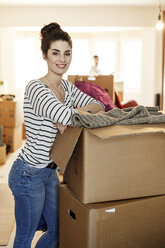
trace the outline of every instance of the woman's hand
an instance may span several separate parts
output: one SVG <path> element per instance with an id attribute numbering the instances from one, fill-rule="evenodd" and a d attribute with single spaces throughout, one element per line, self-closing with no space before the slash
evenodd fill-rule
<path id="1" fill-rule="evenodd" d="M 61 123 L 57 123 L 53 125 L 56 127 L 57 127 L 61 135 L 62 134 L 63 134 L 66 129 L 67 129 L 67 125 L 62 125 Z"/>
<path id="2" fill-rule="evenodd" d="M 85 106 L 84 106 L 76 108 L 76 109 L 79 113 L 79 111 L 87 112 L 87 114 L 89 110 L 90 111 L 93 113 L 97 113 L 101 111 L 103 111 L 104 113 L 105 110 L 103 106 L 99 104 L 93 103 L 90 104 Z"/>
<path id="3" fill-rule="evenodd" d="M 83 111 L 80 109 L 76 109 L 79 114 L 83 114 L 84 115 L 89 114 L 89 112 Z"/>

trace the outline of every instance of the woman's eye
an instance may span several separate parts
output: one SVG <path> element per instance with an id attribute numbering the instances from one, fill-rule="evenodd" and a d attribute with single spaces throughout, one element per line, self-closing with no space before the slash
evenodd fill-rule
<path id="1" fill-rule="evenodd" d="M 72 55 L 69 53 L 64 54 L 67 56 L 68 56 Z"/>
<path id="2" fill-rule="evenodd" d="M 58 55 L 58 52 L 54 52 L 51 54 L 55 55 Z"/>

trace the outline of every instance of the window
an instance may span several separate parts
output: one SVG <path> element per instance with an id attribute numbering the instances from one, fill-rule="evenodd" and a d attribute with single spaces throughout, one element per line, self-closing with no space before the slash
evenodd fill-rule
<path id="1" fill-rule="evenodd" d="M 94 56 L 95 54 L 99 56 L 99 67 L 102 72 L 103 75 L 106 75 L 114 73 L 116 70 L 115 71 L 116 65 L 116 40 L 105 38 L 107 39 L 94 39 L 92 43 L 92 52 Z"/>
<path id="2" fill-rule="evenodd" d="M 141 86 L 141 75 L 142 55 L 142 43 L 141 39 L 127 39 L 122 41 L 122 53 L 121 51 L 122 56 L 121 61 L 122 59 L 121 74 L 121 78 L 123 78 L 124 84 L 124 88 L 128 91 L 135 91 L 140 90 Z"/>
<path id="3" fill-rule="evenodd" d="M 131 31 L 128 36 L 128 32 L 120 31 L 112 32 L 108 32 L 82 33 L 70 33 L 73 41 L 73 53 L 71 66 L 64 76 L 65 79 L 70 74 L 88 75 L 93 62 L 92 58 L 94 54 L 99 56 L 99 68 L 102 72 L 102 74 L 107 75 L 113 73 L 116 81 L 124 81 L 124 88 L 128 91 L 140 90 L 141 84 L 141 71 L 142 49 L 142 39 L 139 32 Z M 39 31 L 17 30 L 15 38 L 15 74 L 16 86 L 17 88 L 24 87 L 30 80 L 41 77 L 47 73 L 47 67 L 46 63 L 43 59 L 40 47 Z"/>
<path id="4" fill-rule="evenodd" d="M 38 32 L 33 32 L 24 31 L 16 33 L 15 42 L 15 77 L 16 87 L 19 88 L 24 88 L 25 86 L 30 80 L 38 78 L 47 73 L 47 67 L 45 62 L 42 57 L 42 54 L 40 48 L 40 41 L 38 37 Z"/>
<path id="5" fill-rule="evenodd" d="M 89 56 L 90 51 L 90 47 L 89 40 L 85 38 L 80 38 L 82 39 L 77 38 L 73 38 L 73 44 L 72 57 L 72 61 L 69 69 L 67 73 L 67 75 L 71 74 L 80 75 L 84 75 L 88 74 L 89 69 L 90 65 Z"/>

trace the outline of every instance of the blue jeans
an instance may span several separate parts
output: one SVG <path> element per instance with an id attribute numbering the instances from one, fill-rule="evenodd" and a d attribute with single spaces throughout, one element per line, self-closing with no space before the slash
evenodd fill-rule
<path id="1" fill-rule="evenodd" d="M 17 159 L 13 164 L 9 174 L 9 186 L 14 196 L 15 204 L 16 233 L 16 235 L 13 248 L 31 248 L 31 243 L 33 238 L 42 213 L 45 218 L 47 224 L 48 230 L 41 237 L 36 244 L 36 248 L 55 248 L 59 241 L 59 180 L 56 171 L 49 168 L 40 169 L 32 167 L 26 164 L 21 160 Z"/>

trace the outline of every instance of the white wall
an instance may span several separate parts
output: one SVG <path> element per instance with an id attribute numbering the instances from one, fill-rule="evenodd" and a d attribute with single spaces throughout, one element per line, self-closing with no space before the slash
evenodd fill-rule
<path id="1" fill-rule="evenodd" d="M 7 92 L 11 93 L 15 93 L 15 83 L 14 64 L 14 30 L 11 28 L 0 28 L 0 80 L 4 81 L 4 83 L 8 83 L 5 88 Z"/>
<path id="2" fill-rule="evenodd" d="M 154 105 L 154 95 L 161 91 L 161 44 L 162 46 L 161 34 L 157 31 L 155 31 L 155 24 L 157 19 L 158 11 L 158 7 L 119 7 L 121 6 L 115 7 L 103 6 L 93 7 L 87 6 L 89 7 L 80 6 L 82 7 L 59 7 L 47 7 L 45 6 L 41 7 L 35 6 L 31 7 L 27 6 L 0 6 L 0 63 L 2 66 L 0 69 L 0 79 L 4 78 L 8 80 L 10 90 L 14 92 L 15 88 L 13 64 L 14 63 L 13 48 L 13 35 L 12 37 L 13 27 L 28 26 L 37 26 L 42 27 L 43 25 L 53 21 L 59 22 L 63 26 L 93 26 L 126 27 L 146 27 L 148 31 L 145 29 L 143 36 L 144 66 L 145 70 L 143 70 L 143 94 L 139 95 L 135 94 L 140 103 L 147 105 Z M 154 59 L 155 63 L 151 63 Z M 127 95 L 126 98 L 131 97 Z"/>
<path id="3" fill-rule="evenodd" d="M 132 7 L 120 6 L 116 7 L 104 6 L 100 6 L 92 7 L 94 6 L 68 7 L 61 6 L 55 7 L 56 6 L 51 7 L 41 6 L 43 7 L 35 6 L 31 7 L 27 6 L 15 6 L 17 7 L 9 6 L 0 6 L 0 26 L 41 26 L 46 23 L 53 21 L 56 21 L 65 26 L 138 26 L 149 27 L 154 26 L 157 18 L 158 12 L 158 7 L 137 7 L 139 6 Z"/>
<path id="4" fill-rule="evenodd" d="M 127 101 L 131 99 L 136 99 L 136 101 L 140 104 L 147 105 L 145 106 L 150 106 L 154 105 L 155 101 L 155 97 L 154 97 L 156 93 L 160 92 L 160 80 L 158 83 L 157 77 L 155 81 L 155 72 L 156 74 L 155 67 L 155 63 L 152 62 L 156 60 L 157 60 L 157 67 L 159 63 L 159 68 L 161 65 L 159 59 L 160 58 L 156 58 L 156 54 L 155 49 L 156 51 L 156 45 L 155 40 L 156 32 L 154 28 L 147 28 L 142 31 L 142 74 L 141 79 L 142 77 L 141 87 L 140 91 L 132 92 L 124 92 L 124 100 Z"/>

